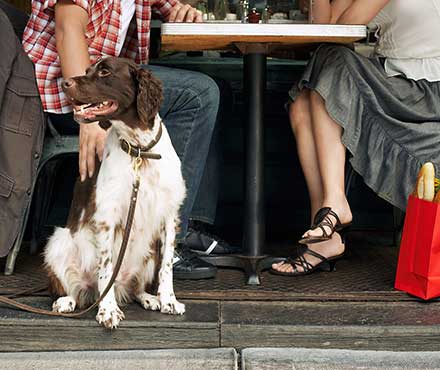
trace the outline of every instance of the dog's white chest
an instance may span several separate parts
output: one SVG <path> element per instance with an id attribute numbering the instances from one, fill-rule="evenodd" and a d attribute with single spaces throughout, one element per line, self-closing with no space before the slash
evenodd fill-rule
<path id="1" fill-rule="evenodd" d="M 165 127 L 163 129 L 162 138 L 154 148 L 154 151 L 161 154 L 162 158 L 144 160 L 139 170 L 140 184 L 132 234 L 130 239 L 133 244 L 143 244 L 138 248 L 145 249 L 153 239 L 157 236 L 164 224 L 166 219 L 175 215 L 183 201 L 185 194 L 185 188 L 180 169 L 180 161 L 175 152 Z M 119 140 L 115 132 L 110 131 L 107 144 L 97 182 L 96 197 L 96 219 L 107 219 L 111 223 L 125 225 L 133 184 L 135 180 L 135 172 L 133 168 L 133 159 L 120 149 Z"/>

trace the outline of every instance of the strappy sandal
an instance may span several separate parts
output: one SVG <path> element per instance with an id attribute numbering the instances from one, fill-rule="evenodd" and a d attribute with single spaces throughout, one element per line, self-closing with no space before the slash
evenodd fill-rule
<path id="1" fill-rule="evenodd" d="M 287 258 L 284 262 L 284 264 L 288 264 L 292 266 L 293 270 L 292 272 L 284 272 L 273 269 L 274 268 L 270 269 L 270 273 L 272 274 L 284 276 L 296 276 L 307 275 L 312 273 L 318 270 L 323 271 L 327 271 L 331 272 L 335 271 L 335 265 L 337 260 L 341 259 L 344 255 L 344 253 L 337 256 L 327 258 L 316 252 L 306 247 L 303 253 L 298 255 L 298 257 L 294 258 Z M 306 260 L 305 255 L 308 254 L 322 260 L 315 266 Z M 300 265 L 302 267 L 302 271 L 297 270 Z"/>
<path id="2" fill-rule="evenodd" d="M 313 236 L 301 238 L 298 242 L 301 244 L 310 244 L 323 242 L 331 239 L 334 232 L 340 232 L 345 229 L 351 226 L 352 222 L 342 224 L 337 214 L 329 207 L 324 207 L 319 210 L 315 216 L 313 223 L 312 230 L 319 228 L 322 230 L 323 236 Z M 334 217 L 336 221 L 335 225 L 330 217 L 330 216 Z M 327 233 L 326 227 L 330 228 L 330 233 Z"/>

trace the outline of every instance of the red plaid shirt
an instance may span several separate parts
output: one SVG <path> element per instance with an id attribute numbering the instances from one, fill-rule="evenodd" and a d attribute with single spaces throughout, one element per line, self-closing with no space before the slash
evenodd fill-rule
<path id="1" fill-rule="evenodd" d="M 23 47 L 35 65 L 36 76 L 41 98 L 45 111 L 56 113 L 70 113 L 72 109 L 61 88 L 62 74 L 56 47 L 55 34 L 54 8 L 57 0 L 32 0 L 32 14 L 23 35 Z M 87 11 L 89 15 L 89 22 L 87 26 L 86 36 L 91 63 L 103 56 L 116 56 L 116 44 L 118 40 L 120 25 L 120 0 L 73 0 L 74 3 Z M 148 60 L 151 12 L 152 8 L 158 10 L 165 19 L 178 0 L 135 0 L 135 14 L 129 28 L 120 56 L 130 58 L 141 64 L 146 64 Z"/>

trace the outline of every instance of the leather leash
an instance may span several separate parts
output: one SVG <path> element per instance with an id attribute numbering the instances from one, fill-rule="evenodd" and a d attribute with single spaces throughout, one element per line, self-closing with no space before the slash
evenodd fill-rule
<path id="1" fill-rule="evenodd" d="M 114 270 L 110 280 L 106 287 L 100 296 L 92 305 L 85 309 L 78 312 L 68 313 L 61 313 L 38 308 L 27 305 L 12 299 L 9 297 L 15 297 L 26 293 L 26 291 L 9 296 L 0 296 L 0 302 L 8 305 L 28 312 L 50 316 L 64 317 L 69 318 L 77 318 L 87 313 L 99 305 L 99 304 L 105 297 L 114 283 L 120 270 L 124 258 L 128 243 L 133 222 L 140 184 L 139 170 L 143 160 L 142 151 L 138 150 L 132 151 L 129 143 L 127 143 L 130 147 L 128 154 L 134 158 L 133 164 L 133 168 L 135 172 L 135 180 L 132 187 L 129 209 L 123 238 L 120 250 Z M 161 123 L 157 137 L 153 140 L 147 148 L 150 150 L 160 139 L 162 132 L 162 125 Z M 161 159 L 161 155 L 156 155 L 152 156 L 145 156 L 146 158 L 155 159 Z M 40 287 L 38 291 L 42 290 Z"/>
<path id="2" fill-rule="evenodd" d="M 119 272 L 127 247 L 134 217 L 136 203 L 140 184 L 138 175 L 133 185 L 133 186 L 127 220 L 121 247 L 113 273 L 110 280 L 105 289 L 97 300 L 92 305 L 85 309 L 78 312 L 70 313 L 61 313 L 38 308 L 27 305 L 4 296 L 0 296 L 0 302 L 32 313 L 41 314 L 51 316 L 74 318 L 80 317 L 95 308 L 105 297 L 114 283 Z"/>

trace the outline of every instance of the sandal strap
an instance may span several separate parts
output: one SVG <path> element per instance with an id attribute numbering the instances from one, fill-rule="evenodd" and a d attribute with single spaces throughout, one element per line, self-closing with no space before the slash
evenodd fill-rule
<path id="1" fill-rule="evenodd" d="M 293 273 L 297 273 L 298 271 L 297 267 L 297 263 L 296 259 L 294 259 L 290 257 L 288 257 L 284 262 L 285 264 L 289 264 L 293 269 Z"/>
<path id="2" fill-rule="evenodd" d="M 305 253 L 302 255 L 298 256 L 298 260 L 300 263 L 301 267 L 302 267 L 304 272 L 309 272 L 310 270 L 314 268 L 314 267 L 311 263 L 307 261 L 304 255 L 305 255 Z"/>
<path id="3" fill-rule="evenodd" d="M 313 220 L 312 229 L 316 228 L 318 224 L 319 224 L 323 221 L 325 217 L 331 209 L 330 207 L 324 207 L 317 211 L 317 212 Z"/>
<path id="4" fill-rule="evenodd" d="M 328 219 L 330 215 L 331 216 L 335 218 L 336 222 L 334 226 L 334 228 L 336 228 L 340 226 L 341 224 L 341 222 L 338 215 L 331 209 L 330 209 L 327 216 Z"/>
<path id="5" fill-rule="evenodd" d="M 289 263 L 293 266 L 296 272 L 297 270 L 296 266 L 300 266 L 302 267 L 304 272 L 308 272 L 313 269 L 316 265 L 312 265 L 309 261 L 306 260 L 305 255 L 308 254 L 317 258 L 322 261 L 320 263 L 324 261 L 327 261 L 327 258 L 316 252 L 312 250 L 307 247 L 301 249 L 298 245 L 297 248 L 297 256 L 295 259 L 289 258 Z M 302 249 L 302 251 L 299 250 Z"/>
<path id="6" fill-rule="evenodd" d="M 304 251 L 304 254 L 310 254 L 310 255 L 315 257 L 321 260 L 321 262 L 327 261 L 327 258 L 320 254 L 308 248 Z"/>
<path id="7" fill-rule="evenodd" d="M 321 263 L 328 260 L 327 258 L 316 252 L 307 247 L 302 250 L 301 254 L 297 245 L 297 257 L 293 258 L 289 257 L 282 263 L 289 264 L 293 269 L 293 273 L 299 273 L 298 267 L 302 267 L 304 274 L 310 271 L 317 266 L 312 264 L 306 259 L 305 255 L 308 254 L 317 258 L 321 260 L 320 264 Z"/>
<path id="8" fill-rule="evenodd" d="M 323 207 L 316 214 L 313 222 L 315 227 L 311 229 L 315 229 L 320 228 L 323 233 L 322 237 L 326 238 L 330 238 L 337 228 L 341 226 L 340 220 L 337 214 L 329 207 Z M 331 230 L 329 234 L 325 228 L 326 226 Z M 334 217 L 336 222 L 334 223 L 330 217 L 330 216 Z"/>

